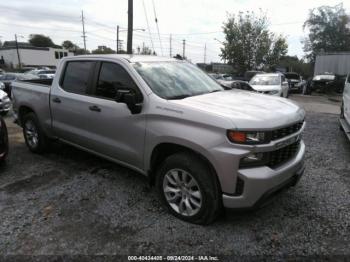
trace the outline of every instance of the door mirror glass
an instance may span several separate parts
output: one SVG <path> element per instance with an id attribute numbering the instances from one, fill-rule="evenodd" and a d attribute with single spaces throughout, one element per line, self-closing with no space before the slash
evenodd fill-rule
<path id="1" fill-rule="evenodd" d="M 119 103 L 125 103 L 133 115 L 141 112 L 142 106 L 136 102 L 138 100 L 134 91 L 130 89 L 118 89 L 117 92 L 116 96 L 115 101 Z"/>

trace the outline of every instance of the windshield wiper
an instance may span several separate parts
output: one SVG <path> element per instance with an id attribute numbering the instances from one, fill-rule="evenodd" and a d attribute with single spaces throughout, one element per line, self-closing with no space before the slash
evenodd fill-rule
<path id="1" fill-rule="evenodd" d="M 218 90 L 213 90 L 208 93 L 220 92 L 218 91 L 224 91 L 221 89 L 216 89 Z"/>
<path id="2" fill-rule="evenodd" d="M 178 95 L 169 97 L 166 99 L 170 100 L 183 99 L 191 96 L 193 95 L 183 94 L 182 95 Z"/>

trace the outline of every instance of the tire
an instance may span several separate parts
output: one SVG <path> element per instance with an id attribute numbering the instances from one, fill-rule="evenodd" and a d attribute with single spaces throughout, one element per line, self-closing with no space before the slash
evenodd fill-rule
<path id="1" fill-rule="evenodd" d="M 191 153 L 184 152 L 177 153 L 166 158 L 157 171 L 156 178 L 156 185 L 157 191 L 163 203 L 173 215 L 183 220 L 191 223 L 205 225 L 214 221 L 220 213 L 222 206 L 222 202 L 219 184 L 215 175 L 204 161 L 199 157 Z M 168 199 L 174 200 L 171 204 Z M 177 174 L 177 181 L 175 174 Z M 168 189 L 166 193 L 166 188 Z"/>
<path id="2" fill-rule="evenodd" d="M 47 137 L 42 129 L 36 116 L 34 113 L 28 113 L 22 118 L 23 133 L 25 140 L 27 146 L 31 152 L 36 153 L 38 154 L 43 153 L 47 150 L 49 141 Z"/>
<path id="3" fill-rule="evenodd" d="M 2 151 L 1 149 L 0 154 L 2 155 L 0 158 L 0 166 L 4 165 L 8 154 L 9 152 L 8 134 L 7 128 L 5 123 L 4 120 L 0 119 L 2 127 L 0 131 L 0 139 L 3 141 L 0 141 L 3 146 Z"/>
<path id="4" fill-rule="evenodd" d="M 342 101 L 341 108 L 340 119 L 344 119 L 344 105 Z M 342 131 L 344 131 L 344 129 L 340 122 L 339 123 L 339 129 Z"/>

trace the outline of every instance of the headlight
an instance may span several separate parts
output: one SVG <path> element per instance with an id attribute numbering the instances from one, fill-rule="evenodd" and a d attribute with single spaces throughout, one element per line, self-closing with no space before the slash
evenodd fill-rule
<path id="1" fill-rule="evenodd" d="M 227 136 L 230 141 L 234 143 L 243 144 L 260 144 L 265 142 L 266 141 L 266 137 L 264 132 L 245 131 L 246 132 L 228 130 L 230 131 L 227 131 Z"/>
<path id="2" fill-rule="evenodd" d="M 279 93 L 279 91 L 277 90 L 272 90 L 274 91 L 269 91 L 268 94 L 273 95 L 275 95 Z"/>

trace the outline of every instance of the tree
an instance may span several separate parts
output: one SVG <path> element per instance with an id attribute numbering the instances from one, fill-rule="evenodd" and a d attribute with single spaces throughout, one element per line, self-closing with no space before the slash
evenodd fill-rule
<path id="1" fill-rule="evenodd" d="M 313 75 L 313 69 L 311 64 L 307 62 L 303 59 L 300 59 L 296 56 L 284 56 L 282 57 L 281 57 L 277 64 L 279 67 L 283 67 L 287 69 L 288 71 L 292 71 L 298 73 L 304 77 L 305 78 L 307 78 Z"/>
<path id="2" fill-rule="evenodd" d="M 34 46 L 39 47 L 57 47 L 57 45 L 55 45 L 50 37 L 39 34 L 30 34 L 29 39 L 29 43 Z"/>
<path id="3" fill-rule="evenodd" d="M 276 35 L 268 30 L 268 20 L 265 14 L 261 14 L 258 16 L 253 12 L 239 12 L 238 15 L 229 15 L 227 22 L 224 23 L 223 29 L 225 36 L 224 46 L 221 50 L 220 56 L 230 64 L 238 71 L 242 73 L 248 70 L 259 69 L 269 66 L 275 65 L 280 58 L 287 53 L 288 46 L 285 38 L 281 35 Z"/>
<path id="4" fill-rule="evenodd" d="M 74 52 L 75 55 L 89 54 L 90 53 L 87 49 L 86 53 L 85 50 L 72 42 L 73 41 L 67 40 L 66 40 L 62 42 L 62 47 L 70 51 L 70 52 Z"/>
<path id="5" fill-rule="evenodd" d="M 70 51 L 73 51 L 79 48 L 78 46 L 73 43 L 73 42 L 69 40 L 66 40 L 62 42 L 62 47 Z"/>
<path id="6" fill-rule="evenodd" d="M 98 46 L 98 48 L 94 50 L 92 50 L 92 54 L 112 54 L 116 53 L 115 50 L 112 49 L 106 46 Z"/>
<path id="7" fill-rule="evenodd" d="M 304 41 L 304 52 L 306 53 L 306 57 L 313 63 L 317 54 L 324 52 L 346 51 L 350 51 L 350 17 L 346 13 L 342 4 L 334 6 L 323 6 L 316 8 L 310 10 L 308 18 L 304 24 L 304 29 L 307 28 L 309 32 L 308 37 Z"/>

